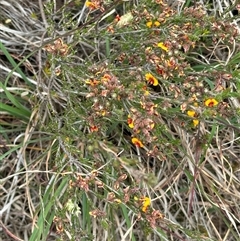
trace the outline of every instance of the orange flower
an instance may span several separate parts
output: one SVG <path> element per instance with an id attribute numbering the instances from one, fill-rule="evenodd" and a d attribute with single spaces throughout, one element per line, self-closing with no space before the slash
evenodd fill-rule
<path id="1" fill-rule="evenodd" d="M 210 98 L 208 99 L 204 102 L 205 106 L 209 107 L 213 107 L 217 105 L 218 105 L 218 101 L 213 98 Z"/>
<path id="2" fill-rule="evenodd" d="M 134 127 L 133 119 L 129 116 L 131 115 L 128 115 L 128 117 L 127 122 L 129 127 L 132 128 Z"/>
<path id="3" fill-rule="evenodd" d="M 108 26 L 107 29 L 108 32 L 113 33 L 114 33 L 114 29 L 113 26 Z"/>
<path id="4" fill-rule="evenodd" d="M 152 86 L 157 86 L 158 85 L 158 81 L 151 73 L 147 73 L 146 75 L 145 73 L 145 77 L 149 84 L 154 85 Z"/>
<path id="5" fill-rule="evenodd" d="M 144 92 L 145 97 L 146 96 L 149 95 L 149 91 L 147 90 L 147 86 L 143 86 L 142 89 Z"/>
<path id="6" fill-rule="evenodd" d="M 97 132 L 98 130 L 98 128 L 95 124 L 94 126 L 90 126 L 90 131 L 93 132 Z"/>
<path id="7" fill-rule="evenodd" d="M 86 1 L 85 5 L 87 5 L 85 6 L 92 10 L 97 9 L 98 8 L 97 4 L 90 1 Z"/>
<path id="8" fill-rule="evenodd" d="M 115 18 L 115 21 L 118 22 L 119 22 L 121 18 L 118 13 Z"/>
<path id="9" fill-rule="evenodd" d="M 144 146 L 142 142 L 137 138 L 132 138 L 132 143 L 137 146 L 139 147 L 143 147 Z"/>
<path id="10" fill-rule="evenodd" d="M 165 43 L 162 42 L 160 42 L 156 45 L 165 51 L 168 52 L 169 50 L 167 46 L 163 44 Z"/>
<path id="11" fill-rule="evenodd" d="M 101 82 L 95 79 L 93 80 L 86 80 L 85 83 L 91 85 L 91 86 L 95 86 L 99 84 Z"/>
<path id="12" fill-rule="evenodd" d="M 104 74 L 104 76 L 100 79 L 103 81 L 108 81 L 112 79 L 110 78 L 112 78 L 110 74 Z"/>

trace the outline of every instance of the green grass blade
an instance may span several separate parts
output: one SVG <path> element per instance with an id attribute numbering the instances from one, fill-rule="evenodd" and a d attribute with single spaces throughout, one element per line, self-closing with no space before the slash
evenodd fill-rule
<path id="1" fill-rule="evenodd" d="M 41 211 L 40 212 L 37 224 L 29 240 L 30 241 L 37 241 L 46 240 L 47 237 L 55 214 L 55 210 L 54 205 L 56 199 L 61 197 L 62 190 L 64 189 L 67 184 L 69 178 L 65 177 L 61 182 L 60 184 L 54 193 L 52 197 L 53 190 L 56 184 L 53 180 L 44 195 L 42 201 Z"/>
<path id="2" fill-rule="evenodd" d="M 20 147 L 20 145 L 18 145 L 14 147 L 9 150 L 0 156 L 0 161 L 2 161 L 5 157 L 9 155 L 13 152 L 19 149 Z"/>
<path id="3" fill-rule="evenodd" d="M 27 84 L 31 84 L 31 83 L 26 76 L 18 66 L 7 50 L 1 41 L 0 42 L 0 50 L 2 50 L 2 51 L 8 60 L 14 68 L 11 72 L 10 72 L 6 80 L 6 82 L 7 82 L 9 78 L 12 74 L 12 73 L 14 70 L 15 68 L 16 70 L 19 74 L 20 74 L 22 78 Z"/>
<path id="4" fill-rule="evenodd" d="M 0 83 L 0 87 L 3 89 L 5 94 L 9 101 L 20 110 L 21 110 L 21 112 L 25 115 L 30 116 L 31 113 L 30 110 L 29 110 L 18 101 L 7 89 L 2 83 Z M 0 107 L 1 109 L 1 105 Z"/>
<path id="5" fill-rule="evenodd" d="M 14 116 L 23 120 L 28 121 L 30 116 L 31 115 L 27 113 L 27 114 L 22 112 L 22 110 L 20 110 L 17 108 L 1 103 L 0 107 L 0 111 L 5 111 Z"/>
<path id="6" fill-rule="evenodd" d="M 127 225 L 128 229 L 131 228 L 132 224 L 131 226 L 131 220 L 129 219 L 128 212 L 126 206 L 125 206 L 122 204 L 120 204 L 122 211 L 124 217 Z M 136 239 L 133 233 L 132 234 L 131 240 L 133 241 L 136 241 Z"/>

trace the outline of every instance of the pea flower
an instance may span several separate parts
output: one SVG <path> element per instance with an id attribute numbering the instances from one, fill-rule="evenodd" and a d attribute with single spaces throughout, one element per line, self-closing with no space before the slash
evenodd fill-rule
<path id="1" fill-rule="evenodd" d="M 197 113 L 193 110 L 188 110 L 187 113 L 188 116 L 193 118 L 196 117 L 197 117 Z M 199 120 L 198 119 L 194 119 L 193 121 L 193 125 L 194 127 L 198 126 L 199 122 Z"/>
<path id="2" fill-rule="evenodd" d="M 144 146 L 142 142 L 137 138 L 132 138 L 132 143 L 137 146 L 139 147 L 143 147 Z"/>
<path id="3" fill-rule="evenodd" d="M 145 212 L 146 212 L 151 203 L 151 199 L 148 197 L 143 197 L 142 200 L 143 201 L 142 204 L 142 211 Z"/>
<path id="4" fill-rule="evenodd" d="M 89 85 L 94 87 L 95 86 L 99 84 L 101 82 L 95 79 L 92 80 L 86 80 L 85 83 Z"/>
<path id="5" fill-rule="evenodd" d="M 218 105 L 218 101 L 217 100 L 213 98 L 210 98 L 208 99 L 204 102 L 205 106 L 209 107 L 213 107 L 217 105 Z"/>
<path id="6" fill-rule="evenodd" d="M 148 83 L 154 86 L 157 86 L 158 85 L 158 81 L 151 73 L 147 73 L 146 75 L 145 73 L 145 77 Z"/>
<path id="7" fill-rule="evenodd" d="M 194 119 L 193 122 L 194 127 L 198 126 L 199 122 L 199 120 L 198 119 Z"/>
<path id="8" fill-rule="evenodd" d="M 160 26 L 160 22 L 156 21 L 152 22 L 154 21 L 148 21 L 146 24 L 147 27 L 150 28 L 153 26 L 158 27 Z"/>
<path id="9" fill-rule="evenodd" d="M 145 97 L 146 96 L 150 94 L 151 93 L 147 90 L 147 86 L 143 86 L 142 89 L 144 92 Z"/>
<path id="10" fill-rule="evenodd" d="M 150 28 L 152 27 L 153 23 L 152 21 L 148 21 L 146 24 L 147 27 Z"/>
<path id="11" fill-rule="evenodd" d="M 134 200 L 139 202 L 140 200 L 142 207 L 141 205 L 141 210 L 144 212 L 146 212 L 148 208 L 151 204 L 151 199 L 148 197 L 143 197 L 139 198 L 135 196 L 134 195 Z"/>
<path id="12" fill-rule="evenodd" d="M 91 126 L 90 127 L 90 131 L 93 132 L 97 132 L 99 130 L 97 126 L 95 125 Z"/>
<path id="13" fill-rule="evenodd" d="M 188 110 L 187 113 L 188 116 L 191 117 L 196 117 L 196 112 L 193 110 Z"/>
<path id="14" fill-rule="evenodd" d="M 85 5 L 87 5 L 85 6 L 92 10 L 99 8 L 98 7 L 96 3 L 90 1 L 86 1 Z"/>
<path id="15" fill-rule="evenodd" d="M 128 117 L 127 122 L 129 127 L 132 128 L 134 127 L 133 119 L 129 116 L 131 115 L 128 115 Z"/>
<path id="16" fill-rule="evenodd" d="M 157 45 L 157 46 L 167 52 L 169 51 L 168 47 L 166 45 L 165 46 L 163 42 L 159 42 Z"/>

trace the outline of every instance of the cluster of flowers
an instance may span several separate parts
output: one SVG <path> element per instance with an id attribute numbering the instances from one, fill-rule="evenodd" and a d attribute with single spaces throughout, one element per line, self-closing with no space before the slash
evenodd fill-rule
<path id="1" fill-rule="evenodd" d="M 97 123 L 98 119 L 105 116 L 111 116 L 112 112 L 112 109 L 114 109 L 114 100 L 120 101 L 125 94 L 125 88 L 120 82 L 118 78 L 113 74 L 106 70 L 95 71 L 95 77 L 87 80 L 85 82 L 88 86 L 89 93 L 86 96 L 92 103 L 91 109 L 88 117 L 88 121 L 90 128 L 90 132 L 95 132 L 99 131 L 99 123 Z"/>
<path id="2" fill-rule="evenodd" d="M 104 12 L 105 9 L 103 5 L 103 0 L 93 0 L 89 1 L 87 0 L 85 4 L 87 8 L 88 7 L 90 10 L 91 11 L 98 10 L 98 9 L 102 12 Z"/>
<path id="3" fill-rule="evenodd" d="M 158 117 L 158 113 L 156 110 L 157 104 L 155 104 L 147 98 L 143 96 L 140 103 L 141 105 L 142 112 L 138 111 L 137 109 L 133 108 L 130 109 L 130 113 L 128 116 L 127 122 L 129 127 L 133 130 L 133 134 L 132 143 L 139 147 L 143 147 L 144 145 L 141 140 L 137 137 L 137 135 L 141 135 L 141 136 L 145 141 L 147 143 L 151 143 L 157 138 L 152 135 L 153 128 L 154 130 L 155 124 L 154 117 Z"/>
<path id="4" fill-rule="evenodd" d="M 198 120 L 199 114 L 194 110 L 191 109 L 187 111 L 187 115 L 193 119 L 192 122 L 194 127 L 198 126 L 199 124 L 199 118 Z M 218 105 L 218 101 L 215 99 L 213 98 L 209 98 L 205 100 L 204 103 L 205 106 L 210 108 L 213 107 L 214 107 Z M 196 103 L 196 107 L 198 107 L 197 105 Z"/>
<path id="5" fill-rule="evenodd" d="M 69 53 L 69 46 L 65 43 L 64 43 L 62 38 L 58 38 L 52 43 L 54 44 L 49 44 L 45 45 L 43 49 L 47 52 L 53 55 L 54 57 L 54 58 L 59 56 L 60 57 L 64 57 L 68 55 Z M 46 61 L 45 68 L 44 66 L 44 71 L 47 75 L 51 75 L 53 71 L 52 70 L 52 65 L 50 61 Z M 54 73 L 57 77 L 58 76 L 61 74 L 61 68 L 59 65 L 58 67 L 54 67 Z"/>
<path id="6" fill-rule="evenodd" d="M 222 21 L 207 21 L 208 17 L 204 9 L 199 5 L 192 7 L 183 9 L 181 21 L 176 17 L 179 14 L 162 1 L 156 0 L 155 2 L 159 9 L 155 14 L 146 8 L 142 11 L 134 10 L 122 16 L 117 15 L 107 32 L 114 34 L 120 28 L 143 29 L 145 27 L 147 34 L 147 38 L 142 41 L 141 50 L 144 55 L 138 55 L 132 52 L 133 60 L 130 53 L 120 53 L 119 56 L 122 62 L 127 59 L 130 64 L 138 63 L 142 61 L 148 63 L 148 73 L 140 69 L 140 74 L 145 75 L 145 84 L 142 88 L 144 97 L 140 97 L 140 110 L 136 106 L 130 109 L 127 119 L 128 126 L 133 130 L 132 143 L 139 147 L 144 147 L 144 145 L 154 142 L 155 138 L 154 130 L 156 126 L 157 106 L 151 100 L 149 87 L 160 87 L 164 86 L 164 90 L 169 92 L 168 96 L 172 97 L 172 103 L 176 100 L 182 112 L 192 119 L 192 127 L 198 127 L 204 109 L 214 109 L 222 107 L 220 94 L 216 99 L 215 96 L 225 89 L 224 82 L 231 77 L 226 73 L 221 73 L 220 77 L 214 74 L 211 75 L 215 77 L 215 87 L 213 93 L 204 82 L 205 77 L 212 74 L 208 72 L 200 74 L 203 76 L 197 76 L 186 57 L 192 51 L 199 46 L 202 36 L 211 36 L 212 41 L 221 41 L 233 43 L 235 38 L 238 34 L 237 28 L 229 23 Z M 139 69 L 131 75 L 136 77 L 135 86 L 144 79 L 138 77 L 139 73 Z M 87 2 L 87 6 L 91 9 L 91 4 Z M 95 2 L 102 2 L 100 1 L 90 1 L 97 6 Z M 168 104 L 170 109 L 173 104 Z M 155 144 L 153 149 L 157 150 Z M 215 112 L 208 112 L 214 115 Z M 150 108 L 150 114 L 147 108 Z M 211 92 L 211 94 L 206 93 Z"/>
<path id="7" fill-rule="evenodd" d="M 151 205 L 151 198 L 146 196 L 141 195 L 139 188 L 132 188 L 128 186 L 124 188 L 121 184 L 128 178 L 127 174 L 123 173 L 118 177 L 113 186 L 114 190 L 118 192 L 121 187 L 121 191 L 118 193 L 122 193 L 124 195 L 121 197 L 116 197 L 116 192 L 109 192 L 106 198 L 107 202 L 115 204 L 125 203 L 123 204 L 128 205 L 126 204 L 134 205 L 138 210 L 140 209 L 142 213 L 144 213 L 151 226 L 156 226 L 156 220 L 163 219 L 164 215 L 161 212 L 150 207 Z M 69 182 L 70 191 L 74 191 L 76 187 L 86 192 L 89 192 L 89 188 L 95 189 L 95 185 L 98 188 L 104 188 L 104 184 L 98 180 L 98 172 L 95 170 L 90 173 L 90 176 L 82 177 L 81 175 L 77 175 L 75 179 Z M 105 212 L 99 209 L 92 209 L 89 213 L 92 217 L 97 218 L 106 216 Z M 54 221 L 57 227 L 58 233 L 62 233 L 64 229 L 64 224 L 60 218 L 55 217 Z M 70 198 L 66 205 L 67 210 L 73 211 L 75 208 Z M 80 214 L 80 209 L 76 211 Z"/>

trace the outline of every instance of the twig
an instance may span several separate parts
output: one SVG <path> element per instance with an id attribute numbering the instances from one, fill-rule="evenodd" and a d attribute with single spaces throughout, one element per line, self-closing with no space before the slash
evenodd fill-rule
<path id="1" fill-rule="evenodd" d="M 25 241 L 21 239 L 16 236 L 10 232 L 7 228 L 0 219 L 0 225 L 6 234 L 12 238 L 13 239 L 17 241 Z"/>

